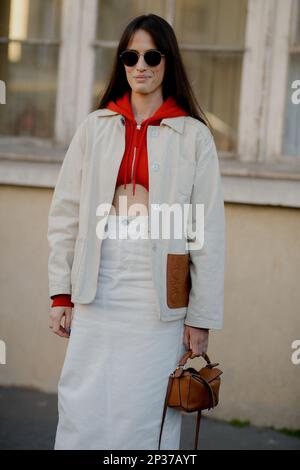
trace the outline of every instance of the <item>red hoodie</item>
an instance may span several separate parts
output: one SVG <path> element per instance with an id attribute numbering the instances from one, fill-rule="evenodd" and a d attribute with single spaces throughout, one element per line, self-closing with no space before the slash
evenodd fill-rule
<path id="1" fill-rule="evenodd" d="M 148 165 L 147 144 L 147 129 L 148 125 L 160 125 L 162 118 L 168 118 L 188 115 L 188 112 L 179 106 L 174 98 L 170 96 L 165 100 L 152 116 L 143 120 L 138 129 L 131 105 L 131 90 L 127 90 L 123 96 L 115 101 L 109 101 L 107 108 L 120 113 L 124 118 L 123 124 L 125 125 L 125 150 L 122 161 L 120 166 L 116 184 L 117 187 L 124 183 L 124 188 L 126 188 L 126 183 L 133 181 L 133 196 L 135 193 L 135 187 L 136 183 L 143 185 L 149 191 Z M 67 294 L 58 294 L 50 297 L 53 301 L 51 306 L 67 306 L 72 307 L 75 305 L 71 301 L 71 295 Z M 129 173 L 128 166 L 131 170 Z M 132 161 L 134 165 L 132 168 Z"/>
<path id="2" fill-rule="evenodd" d="M 126 145 L 124 155 L 120 167 L 117 179 L 116 188 L 123 183 L 126 189 L 126 183 L 133 182 L 133 196 L 135 193 L 135 183 L 143 185 L 149 192 L 147 141 L 146 137 L 148 125 L 160 125 L 161 119 L 187 115 L 189 114 L 179 106 L 174 98 L 170 96 L 165 100 L 152 116 L 142 121 L 139 129 L 133 114 L 131 103 L 131 90 L 127 90 L 123 96 L 115 101 L 110 101 L 106 107 L 121 114 L 125 118 L 126 138 Z M 131 170 L 129 173 L 128 166 L 132 171 L 132 180 L 131 177 Z M 132 161 L 134 165 L 132 168 Z"/>

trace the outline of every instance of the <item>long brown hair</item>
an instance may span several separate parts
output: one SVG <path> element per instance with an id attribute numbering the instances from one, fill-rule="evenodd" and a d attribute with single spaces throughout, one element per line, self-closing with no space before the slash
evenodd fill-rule
<path id="1" fill-rule="evenodd" d="M 209 121 L 197 101 L 187 76 L 179 49 L 177 40 L 173 29 L 169 23 L 160 16 L 153 14 L 147 14 L 135 17 L 126 27 L 121 36 L 114 60 L 110 77 L 107 85 L 100 99 L 97 109 L 105 108 L 109 101 L 122 97 L 125 92 L 130 89 L 124 66 L 119 57 L 122 51 L 126 49 L 133 35 L 138 29 L 142 29 L 148 32 L 152 37 L 157 49 L 161 51 L 165 55 L 166 61 L 166 66 L 162 86 L 163 101 L 169 96 L 172 96 L 177 102 L 190 116 L 199 120 L 210 128 L 211 128 Z"/>

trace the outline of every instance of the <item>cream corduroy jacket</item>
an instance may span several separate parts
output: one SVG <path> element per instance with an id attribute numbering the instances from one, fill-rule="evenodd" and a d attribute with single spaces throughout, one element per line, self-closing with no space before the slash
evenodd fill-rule
<path id="1" fill-rule="evenodd" d="M 219 163 L 214 139 L 208 127 L 198 120 L 189 116 L 162 119 L 160 126 L 148 126 L 147 141 L 149 180 L 149 214 L 151 227 L 156 215 L 164 205 L 178 204 L 181 208 L 186 204 L 190 204 L 187 233 L 179 239 L 175 237 L 151 239 L 152 274 L 157 298 L 157 314 L 162 321 L 171 321 L 182 318 L 187 325 L 204 328 L 223 329 L 225 244 L 225 215 Z M 90 113 L 79 125 L 71 141 L 62 164 L 54 191 L 49 212 L 47 235 L 50 249 L 48 265 L 49 295 L 64 293 L 71 294 L 72 302 L 86 304 L 92 302 L 96 293 L 102 240 L 99 236 L 99 226 L 105 230 L 105 223 L 113 200 L 117 176 L 125 148 L 125 128 L 120 114 L 108 109 L 100 109 Z M 203 227 L 204 241 L 201 248 L 197 248 L 197 240 L 188 234 L 195 232 L 196 223 L 195 204 L 203 204 L 204 223 Z M 108 211 L 106 216 L 98 216 L 97 206 L 107 204 Z"/>

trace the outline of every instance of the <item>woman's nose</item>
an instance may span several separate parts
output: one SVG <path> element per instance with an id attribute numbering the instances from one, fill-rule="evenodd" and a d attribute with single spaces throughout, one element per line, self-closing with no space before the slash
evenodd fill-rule
<path id="1" fill-rule="evenodd" d="M 145 69 L 147 65 L 144 59 L 144 56 L 140 55 L 140 56 L 136 65 L 136 67 L 138 70 L 141 69 Z"/>

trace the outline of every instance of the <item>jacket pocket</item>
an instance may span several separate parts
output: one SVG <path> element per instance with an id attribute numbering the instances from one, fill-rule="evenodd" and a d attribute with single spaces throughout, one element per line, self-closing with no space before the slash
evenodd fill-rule
<path id="1" fill-rule="evenodd" d="M 76 281 L 77 276 L 81 265 L 82 258 L 84 245 L 85 243 L 85 239 L 81 238 L 77 238 L 75 244 L 74 251 L 74 255 L 71 273 L 71 282 L 73 285 Z"/>
<path id="2" fill-rule="evenodd" d="M 189 263 L 189 253 L 183 254 L 173 254 L 167 253 L 167 304 L 169 308 L 180 308 L 188 306 L 189 296 L 191 285 L 191 281 Z"/>

